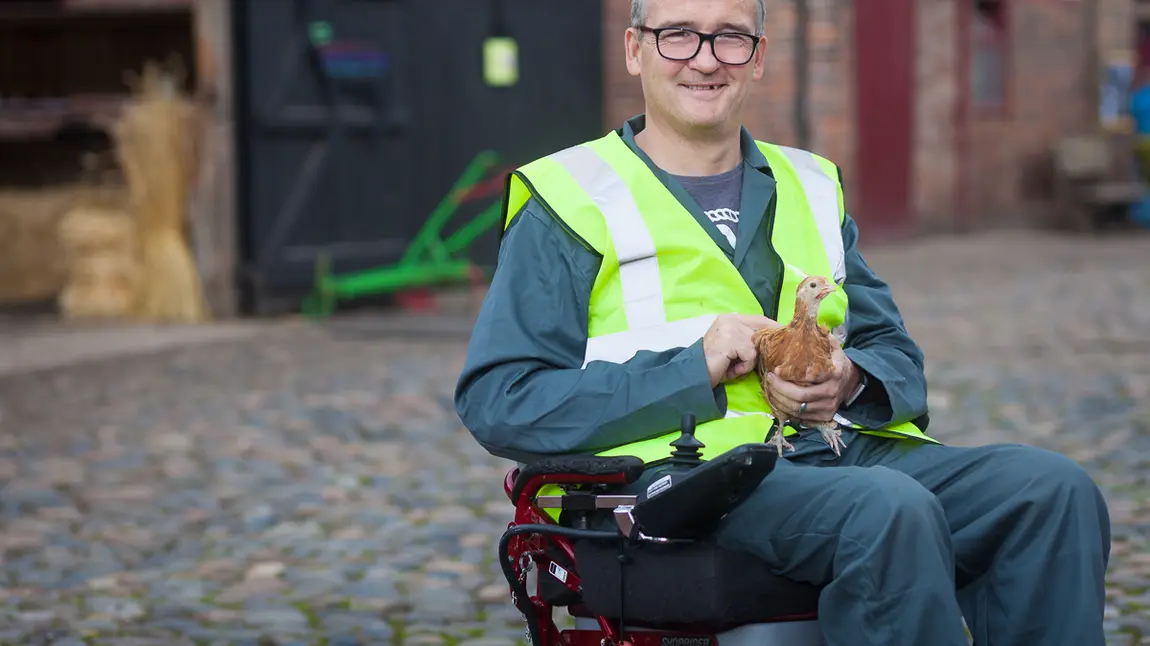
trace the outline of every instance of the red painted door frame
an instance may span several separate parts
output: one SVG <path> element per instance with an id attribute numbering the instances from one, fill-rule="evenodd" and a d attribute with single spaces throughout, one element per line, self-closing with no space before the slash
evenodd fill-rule
<path id="1" fill-rule="evenodd" d="M 857 105 L 857 139 L 855 195 L 851 207 L 852 216 L 858 220 L 862 235 L 869 239 L 906 235 L 913 230 L 914 218 L 912 203 L 914 103 L 916 44 L 915 0 L 867 0 L 855 3 L 855 69 Z"/>

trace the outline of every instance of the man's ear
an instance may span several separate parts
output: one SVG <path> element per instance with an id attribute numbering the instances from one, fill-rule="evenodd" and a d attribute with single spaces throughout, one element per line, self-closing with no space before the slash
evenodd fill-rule
<path id="1" fill-rule="evenodd" d="M 766 36 L 761 36 L 759 46 L 756 50 L 753 61 L 753 72 L 752 77 L 754 81 L 758 81 L 763 77 L 764 69 L 765 54 L 768 43 Z"/>
<path id="2" fill-rule="evenodd" d="M 629 28 L 625 31 L 624 38 L 626 65 L 628 72 L 633 76 L 639 76 L 641 67 L 639 60 L 642 33 L 633 28 Z"/>

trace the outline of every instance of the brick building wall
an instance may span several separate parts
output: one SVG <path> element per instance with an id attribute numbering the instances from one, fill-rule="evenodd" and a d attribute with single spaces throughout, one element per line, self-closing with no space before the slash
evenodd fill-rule
<path id="1" fill-rule="evenodd" d="M 1106 51 L 1133 46 L 1133 0 L 1083 0 L 1075 2 L 1008 0 L 1007 101 L 1002 109 L 963 111 L 963 100 L 969 96 L 969 31 L 963 28 L 961 0 L 916 0 L 917 58 L 915 62 L 911 202 L 919 231 L 980 229 L 1008 219 L 1041 220 L 1049 205 L 1050 183 L 1049 150 L 1059 135 L 1086 130 L 1097 125 L 1096 66 Z M 808 0 L 811 9 L 809 102 L 813 137 L 809 148 L 839 163 L 845 173 L 848 207 L 855 184 L 856 124 L 853 23 L 856 0 Z M 793 117 L 795 42 L 795 14 L 792 0 L 768 0 L 766 33 L 769 38 L 764 79 L 754 88 L 743 122 L 757 138 L 784 144 L 797 144 Z M 627 73 L 623 57 L 623 33 L 629 23 L 629 0 L 600 0 L 604 3 L 605 55 L 605 127 L 615 128 L 625 119 L 643 111 L 640 81 Z M 1092 3 L 1099 3 L 1094 33 L 1089 32 Z"/>
<path id="2" fill-rule="evenodd" d="M 1048 3 L 1014 2 L 1010 5 L 1011 37 L 1008 104 L 1003 114 L 971 115 L 969 173 L 969 186 L 960 188 L 969 194 L 968 206 L 973 217 L 972 227 L 991 225 L 991 219 L 1013 216 L 1031 220 L 1040 218 L 1050 191 L 1049 158 L 1051 147 L 1060 135 L 1082 131 L 1096 122 L 1096 95 L 1093 90 L 1092 51 L 1094 37 L 1086 29 L 1090 2 Z"/>
<path id="3" fill-rule="evenodd" d="M 1135 39 L 1137 17 L 1136 6 L 1139 3 L 1134 0 L 1100 0 L 1100 8 L 1098 25 L 1099 41 L 1101 45 L 1101 54 L 1104 59 L 1108 54 L 1134 57 Z"/>
<path id="4" fill-rule="evenodd" d="M 959 114 L 957 103 L 959 96 L 958 6 L 956 0 L 919 0 L 916 13 L 918 56 L 916 62 L 914 84 L 914 125 L 912 155 L 911 207 L 917 215 L 921 230 L 943 230 L 953 228 L 954 204 L 959 158 L 959 144 L 956 124 Z"/>
<path id="5" fill-rule="evenodd" d="M 1008 44 L 1006 66 L 1006 101 L 1002 108 L 981 109 L 962 103 L 970 98 L 969 37 L 955 0 L 918 0 L 919 57 L 917 75 L 913 203 L 921 230 L 966 230 L 990 227 L 1008 220 L 1041 224 L 1050 206 L 1051 180 L 1050 149 L 1060 136 L 1089 130 L 1098 126 L 1095 65 L 1108 51 L 1132 47 L 1134 25 L 1132 0 L 1097 0 L 1096 33 L 1090 33 L 1092 1 L 1054 3 L 1023 0 L 1007 2 Z"/>

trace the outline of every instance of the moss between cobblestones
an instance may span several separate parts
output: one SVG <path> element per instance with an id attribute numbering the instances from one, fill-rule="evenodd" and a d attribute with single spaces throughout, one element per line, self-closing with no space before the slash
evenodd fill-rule
<path id="1" fill-rule="evenodd" d="M 383 619 L 391 628 L 393 632 L 393 643 L 398 644 L 402 644 L 406 637 L 406 625 L 401 619 L 384 617 Z"/>
<path id="2" fill-rule="evenodd" d="M 1130 644 L 1138 644 L 1140 641 L 1143 635 L 1142 631 L 1134 627 L 1124 627 L 1119 629 L 1119 633 L 1129 635 L 1132 637 Z"/>
<path id="3" fill-rule="evenodd" d="M 304 615 L 307 620 L 308 627 L 312 630 L 318 631 L 322 629 L 322 620 L 317 611 L 304 601 L 300 601 L 290 604 Z"/>

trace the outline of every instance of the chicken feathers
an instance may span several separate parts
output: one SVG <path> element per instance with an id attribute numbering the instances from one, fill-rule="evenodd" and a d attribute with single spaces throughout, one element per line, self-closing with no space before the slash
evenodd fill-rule
<path id="1" fill-rule="evenodd" d="M 814 385 L 827 379 L 834 370 L 833 356 L 838 344 L 828 329 L 816 322 L 819 303 L 836 289 L 835 284 L 822 277 L 814 276 L 804 279 L 797 288 L 794 315 L 789 324 L 783 327 L 757 330 L 751 339 L 758 351 L 756 370 L 759 375 L 763 393 L 772 409 L 771 417 L 778 426 L 778 430 L 768 442 L 778 448 L 779 456 L 783 455 L 784 449 L 793 451 L 794 447 L 783 438 L 783 428 L 793 420 L 770 400 L 767 375 L 772 372 L 783 380 L 804 386 Z M 824 439 L 839 456 L 845 447 L 841 439 L 841 430 L 835 421 L 816 425 Z"/>

